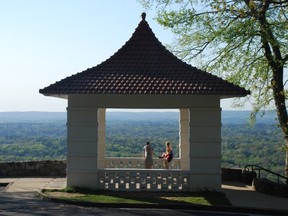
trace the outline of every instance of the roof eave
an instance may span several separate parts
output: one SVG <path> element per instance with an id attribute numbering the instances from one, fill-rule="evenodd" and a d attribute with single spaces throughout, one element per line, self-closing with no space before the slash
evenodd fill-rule
<path id="1" fill-rule="evenodd" d="M 65 99 L 68 99 L 68 94 L 52 94 L 46 93 L 48 94 L 44 93 L 40 93 L 43 94 L 45 96 L 53 97 Z"/>
<path id="2" fill-rule="evenodd" d="M 161 93 L 157 94 L 158 93 L 152 94 L 145 94 L 147 93 L 140 94 L 142 93 L 136 94 L 130 94 L 120 93 L 120 95 L 136 95 L 140 96 L 145 95 L 173 95 L 177 96 L 181 95 L 186 96 L 216 96 L 220 98 L 221 99 L 233 98 L 238 97 L 245 97 L 250 94 L 233 94 L 229 95 L 225 94 L 205 94 L 201 93 L 199 94 L 195 93 L 189 94 L 165 94 Z M 46 93 L 40 92 L 45 96 L 47 96 L 61 98 L 68 99 L 68 95 L 75 95 L 79 94 L 86 95 L 108 95 L 112 94 L 113 95 L 115 93 L 84 93 L 86 92 L 78 93 Z"/>
<path id="3" fill-rule="evenodd" d="M 244 94 L 240 95 L 235 94 L 233 95 L 221 95 L 220 98 L 221 99 L 237 98 L 241 97 L 245 97 L 249 95 L 250 94 L 242 95 Z"/>

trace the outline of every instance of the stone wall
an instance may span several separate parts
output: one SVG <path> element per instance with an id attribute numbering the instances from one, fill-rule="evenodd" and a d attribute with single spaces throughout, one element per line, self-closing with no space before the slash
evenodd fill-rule
<path id="1" fill-rule="evenodd" d="M 17 162 L 10 162 L 0 163 L 0 177 L 29 177 L 31 176 L 36 177 L 41 176 L 45 177 L 46 176 L 61 177 L 65 177 L 66 175 L 66 161 L 60 160 L 47 160 L 45 161 L 39 161 Z"/>
<path id="2" fill-rule="evenodd" d="M 247 171 L 240 168 L 222 168 L 222 181 L 233 181 L 242 182 L 248 185 L 252 185 L 252 183 L 255 177 L 256 177 L 256 173 L 251 171 Z"/>
<path id="3" fill-rule="evenodd" d="M 241 182 L 242 180 L 242 169 L 238 168 L 222 168 L 222 181 L 236 181 Z"/>
<path id="4" fill-rule="evenodd" d="M 256 191 L 271 195 L 277 196 L 284 197 L 288 198 L 288 185 L 282 184 L 280 184 L 276 183 L 264 178 L 258 178 L 260 179 L 255 178 L 253 184 L 254 182 L 254 188 Z"/>

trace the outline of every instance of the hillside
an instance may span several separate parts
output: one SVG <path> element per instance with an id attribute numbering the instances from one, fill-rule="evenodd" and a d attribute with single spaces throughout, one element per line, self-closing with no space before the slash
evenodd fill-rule
<path id="1" fill-rule="evenodd" d="M 66 113 L 18 112 L 14 113 L 0 113 L 0 161 L 21 161 L 51 159 L 65 159 L 67 151 L 67 142 Z M 281 149 L 284 143 L 280 129 L 277 127 L 273 113 L 270 113 L 263 118 L 259 118 L 256 125 L 251 128 L 248 123 L 249 116 L 249 112 L 222 111 L 222 167 L 239 167 L 243 168 L 246 164 L 256 164 L 280 173 L 284 171 L 285 153 Z M 153 146 L 155 154 L 158 155 L 164 151 L 164 142 L 168 140 L 172 142 L 174 151 L 176 158 L 178 155 L 178 146 L 176 145 L 179 141 L 179 113 L 175 112 L 154 112 L 139 113 L 107 112 L 106 133 L 106 156 L 121 157 L 142 156 L 142 146 L 149 140 Z"/>

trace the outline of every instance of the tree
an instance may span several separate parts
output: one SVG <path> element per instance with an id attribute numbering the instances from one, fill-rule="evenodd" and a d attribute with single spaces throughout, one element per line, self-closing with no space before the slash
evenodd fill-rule
<path id="1" fill-rule="evenodd" d="M 235 106 L 239 106 L 243 105 L 245 101 L 249 100 L 254 108 L 250 118 L 255 119 L 256 114 L 260 111 L 264 111 L 272 106 L 277 112 L 278 121 L 284 138 L 286 155 L 285 172 L 286 177 L 288 177 L 288 123 L 286 102 L 287 94 L 285 87 L 286 82 L 284 73 L 287 69 L 288 53 L 288 0 L 139 0 L 147 8 L 155 6 L 157 10 L 157 21 L 165 27 L 171 29 L 176 36 L 175 44 L 170 47 L 174 53 L 184 60 L 188 62 L 200 60 L 197 66 L 214 73 L 238 85 L 251 89 L 251 95 L 241 100 L 235 101 Z"/>

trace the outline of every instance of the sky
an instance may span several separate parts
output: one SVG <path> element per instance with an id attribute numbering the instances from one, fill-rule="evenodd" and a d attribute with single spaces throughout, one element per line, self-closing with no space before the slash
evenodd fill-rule
<path id="1" fill-rule="evenodd" d="M 0 26 L 1 30 L 0 41 L 0 112 L 13 111 L 35 111 L 66 112 L 67 100 L 53 97 L 46 97 L 39 93 L 39 90 L 62 79 L 97 65 L 106 60 L 125 44 L 129 39 L 141 20 L 141 14 L 145 11 L 141 4 L 134 0 L 48 0 L 44 1 L 36 0 L 0 0 Z M 146 19 L 158 39 L 165 45 L 173 42 L 173 33 L 159 25 L 155 20 L 155 11 L 151 10 L 147 12 Z M 231 110 L 231 100 L 224 99 L 221 103 L 222 110 Z"/>

